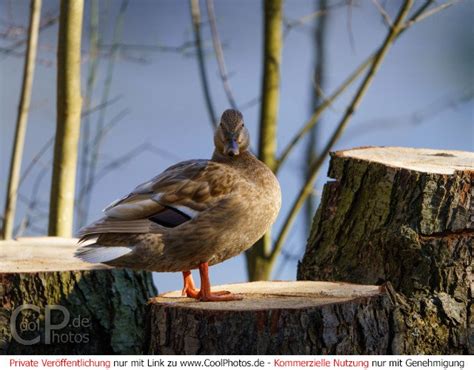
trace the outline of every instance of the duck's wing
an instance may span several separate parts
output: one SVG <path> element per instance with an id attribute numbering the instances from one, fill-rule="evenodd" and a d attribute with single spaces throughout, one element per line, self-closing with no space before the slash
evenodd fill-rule
<path id="1" fill-rule="evenodd" d="M 104 209 L 105 217 L 82 229 L 79 234 L 80 238 L 87 239 L 91 236 L 104 233 L 146 233 L 163 231 L 163 227 L 169 228 L 178 226 L 196 217 L 202 212 L 213 207 L 229 194 L 239 181 L 238 175 L 227 166 L 215 162 L 203 160 L 181 162 L 169 168 L 153 179 L 136 187 L 130 194 L 114 202 Z"/>

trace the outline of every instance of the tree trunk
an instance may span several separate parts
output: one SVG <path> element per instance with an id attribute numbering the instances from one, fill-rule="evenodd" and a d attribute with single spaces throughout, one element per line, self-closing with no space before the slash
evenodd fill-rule
<path id="1" fill-rule="evenodd" d="M 283 12 L 281 0 L 264 0 L 264 18 L 263 65 L 262 97 L 260 117 L 258 157 L 263 162 L 274 172 L 276 167 L 277 127 L 277 123 L 279 104 L 280 74 L 281 53 L 282 45 L 282 34 Z M 270 254 L 272 245 L 271 236 L 271 230 L 268 230 L 266 235 L 255 244 L 252 248 L 247 251 L 246 256 L 248 277 L 250 281 L 261 280 L 267 280 L 271 278 L 271 272 L 276 259 L 270 259 Z"/>
<path id="2" fill-rule="evenodd" d="M 145 303 L 155 292 L 150 273 L 138 272 L 122 269 L 109 269 L 102 265 L 87 264 L 75 259 L 72 255 L 77 243 L 77 239 L 51 238 L 25 238 L 18 241 L 0 242 L 0 355 L 13 354 L 136 354 L 142 351 L 144 332 Z"/>
<path id="3" fill-rule="evenodd" d="M 148 310 L 146 352 L 150 354 L 172 355 L 177 354 L 225 355 L 236 354 L 242 355 L 259 354 L 345 354 L 349 353 L 368 354 L 385 354 L 389 345 L 389 317 L 392 303 L 389 296 L 382 287 L 322 282 L 256 282 L 215 287 L 243 295 L 243 301 L 223 302 L 198 302 L 192 299 L 181 297 L 181 292 L 176 291 L 155 298 L 150 301 Z"/>
<path id="4" fill-rule="evenodd" d="M 3 231 L 3 239 L 11 239 L 13 235 L 13 231 L 15 218 L 18 188 L 20 183 L 20 173 L 29 111 L 31 98 L 38 38 L 41 9 L 41 0 L 31 0 L 30 11 L 30 18 L 28 34 L 28 39 L 23 74 L 23 80 L 16 124 L 16 128 L 9 173 L 4 216 Z"/>
<path id="5" fill-rule="evenodd" d="M 58 62 L 57 71 L 57 120 L 50 202 L 49 225 L 49 235 L 68 237 L 72 236 L 76 170 L 78 151 L 78 145 L 80 130 L 80 118 L 82 101 L 80 83 L 81 41 L 83 6 L 83 0 L 68 1 L 62 0 L 60 14 L 57 58 Z"/>
<path id="6" fill-rule="evenodd" d="M 389 281 L 394 289 L 391 293 L 396 305 L 390 324 L 393 335 L 390 352 L 397 354 L 453 354 L 474 353 L 472 287 L 473 275 L 472 270 L 474 197 L 472 183 L 474 176 L 474 153 L 454 151 L 396 148 L 361 148 L 352 150 L 337 152 L 332 155 L 329 176 L 334 179 L 325 185 L 321 203 L 314 220 L 305 255 L 298 268 L 298 280 L 340 280 L 363 284 L 379 284 Z"/>
<path id="7" fill-rule="evenodd" d="M 321 96 L 325 90 L 325 86 L 327 71 L 327 57 L 328 23 L 331 12 L 327 12 L 315 20 L 315 25 L 313 37 L 314 45 L 314 66 L 313 77 L 311 80 L 311 92 L 312 97 L 310 109 L 311 114 L 323 103 Z M 306 145 L 305 156 L 305 162 L 304 175 L 305 181 L 309 181 L 311 174 L 311 165 L 316 159 L 318 151 L 318 127 L 322 125 L 320 123 L 310 129 L 308 141 Z M 317 197 L 314 190 L 308 197 L 305 203 L 304 209 L 305 235 L 309 235 L 311 228 L 313 218 L 317 203 Z M 326 0 L 316 0 L 315 12 L 325 12 L 328 5 Z"/>

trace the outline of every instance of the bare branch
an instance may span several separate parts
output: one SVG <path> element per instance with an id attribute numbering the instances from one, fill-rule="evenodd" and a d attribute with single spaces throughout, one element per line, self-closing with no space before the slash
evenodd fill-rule
<path id="1" fill-rule="evenodd" d="M 195 43 L 197 50 L 197 57 L 200 77 L 204 95 L 206 106 L 208 113 L 210 122 L 212 127 L 215 128 L 217 127 L 217 116 L 216 116 L 211 97 L 204 56 L 202 45 L 200 28 L 201 26 L 201 20 L 200 13 L 199 0 L 190 0 L 190 6 L 193 29 L 194 33 Z"/>
<path id="2" fill-rule="evenodd" d="M 308 196 L 312 193 L 313 184 L 316 178 L 320 168 L 329 152 L 342 134 L 347 124 L 360 104 L 372 81 L 388 51 L 393 44 L 397 36 L 403 29 L 404 20 L 413 4 L 413 0 L 405 0 L 397 18 L 385 39 L 379 51 L 375 57 L 364 79 L 332 136 L 318 157 L 312 165 L 310 171 L 311 174 L 302 188 L 294 202 L 288 215 L 284 222 L 270 256 L 270 260 L 275 260 L 281 250 L 288 233 L 295 220 L 299 210 Z"/>
<path id="3" fill-rule="evenodd" d="M 287 145 L 278 159 L 276 167 L 276 171 L 278 171 L 289 155 L 298 143 L 310 130 L 318 122 L 319 118 L 326 109 L 330 107 L 333 103 L 342 93 L 346 91 L 349 86 L 358 78 L 373 61 L 379 50 L 372 54 L 358 66 L 354 72 L 341 84 L 333 94 L 318 107 L 309 119 Z M 397 38 L 405 32 L 410 27 L 416 23 L 427 18 L 424 14 L 429 6 L 435 1 L 433 0 L 427 0 L 412 16 L 409 21 L 403 24 L 401 31 L 397 34 Z M 432 15 L 436 14 L 440 9 L 435 12 L 429 11 L 431 16 Z"/>
<path id="4" fill-rule="evenodd" d="M 11 54 L 14 56 L 23 56 L 24 52 L 17 52 L 17 49 L 21 47 L 26 44 L 27 44 L 28 40 L 28 36 L 24 38 L 19 40 L 15 42 L 9 46 L 5 48 L 1 48 L 0 52 L 6 55 L 10 55 Z M 44 30 L 49 28 L 54 25 L 58 22 L 59 18 L 57 15 L 53 15 L 55 16 L 48 17 L 40 24 L 38 32 L 40 33 Z"/>
<path id="5" fill-rule="evenodd" d="M 259 104 L 261 100 L 261 97 L 259 96 L 254 98 L 248 101 L 241 104 L 240 109 L 241 110 L 243 111 Z"/>
<path id="6" fill-rule="evenodd" d="M 353 33 L 352 24 L 352 16 L 353 0 L 347 0 L 348 9 L 346 10 L 348 11 L 347 16 L 347 23 L 346 23 L 349 39 L 350 45 L 353 52 L 355 53 L 355 41 Z"/>
<path id="7" fill-rule="evenodd" d="M 237 105 L 230 86 L 228 75 L 221 43 L 218 31 L 214 8 L 213 0 L 207 0 L 207 10 L 210 24 L 213 43 L 217 61 L 218 62 L 220 77 L 222 81 L 225 92 L 230 105 L 233 109 L 238 109 Z"/>
<path id="8" fill-rule="evenodd" d="M 448 110 L 455 109 L 462 104 L 472 101 L 474 98 L 474 90 L 468 89 L 456 94 L 452 94 L 439 98 L 427 105 L 411 113 L 397 117 L 382 118 L 378 118 L 363 122 L 357 126 L 357 130 L 353 125 L 351 132 L 351 138 L 359 136 L 379 130 L 395 129 L 404 126 L 411 126 L 420 125 L 444 112 Z"/>
<path id="9" fill-rule="evenodd" d="M 54 142 L 54 136 L 52 136 L 41 148 L 35 156 L 33 157 L 28 166 L 23 173 L 19 181 L 18 188 L 22 184 L 27 177 L 31 171 L 40 160 L 42 156 L 46 153 L 53 144 Z"/>
<path id="10" fill-rule="evenodd" d="M 158 43 L 154 45 L 150 44 L 130 44 L 121 42 L 117 44 L 120 49 L 126 51 L 133 51 L 154 52 L 175 53 L 182 54 L 186 52 L 195 48 L 195 41 L 185 41 L 181 45 L 175 46 L 162 45 Z M 99 46 L 101 50 L 111 49 L 113 45 L 104 44 L 100 44 Z"/>
<path id="11" fill-rule="evenodd" d="M 122 97 L 123 96 L 119 95 L 105 102 L 89 108 L 88 110 L 83 110 L 82 114 L 81 112 L 81 117 L 84 118 L 105 108 L 119 101 Z"/>
<path id="12" fill-rule="evenodd" d="M 278 171 L 298 142 L 299 144 L 300 139 L 308 133 L 314 125 L 318 122 L 319 118 L 326 108 L 332 105 L 335 100 L 356 80 L 371 63 L 374 55 L 372 55 L 358 67 L 340 86 L 333 94 L 318 106 L 310 118 L 300 130 L 293 138 L 283 151 L 277 161 L 276 171 Z"/>
<path id="13" fill-rule="evenodd" d="M 296 27 L 300 27 L 312 21 L 316 18 L 328 14 L 330 10 L 338 8 L 347 6 L 347 0 L 343 0 L 341 1 L 330 5 L 305 15 L 297 19 L 292 20 L 284 19 L 284 26 L 283 37 L 286 38 L 290 31 Z"/>
<path id="14" fill-rule="evenodd" d="M 343 111 L 342 110 L 334 106 L 333 101 L 330 100 L 330 99 L 325 93 L 322 88 L 317 82 L 313 75 L 312 81 L 315 92 L 315 96 L 316 95 L 318 99 L 317 99 L 316 103 L 319 103 L 320 100 L 327 103 L 328 105 L 328 109 L 330 109 L 334 112 L 336 113 L 340 113 Z M 318 104 L 316 104 L 316 107 L 318 107 Z"/>
<path id="15" fill-rule="evenodd" d="M 421 12 L 419 15 L 415 16 L 409 21 L 405 24 L 404 28 L 407 28 L 418 22 L 425 20 L 425 19 L 434 15 L 441 11 L 446 9 L 454 5 L 460 1 L 461 0 L 451 0 L 453 1 L 448 1 L 439 6 L 428 11 Z M 429 5 L 434 1 L 427 1 L 428 5 Z"/>
<path id="16" fill-rule="evenodd" d="M 391 28 L 393 23 L 391 18 L 390 16 L 382 5 L 383 4 L 380 4 L 379 0 L 372 0 L 373 3 L 381 15 L 384 21 L 388 28 Z"/>
<path id="17" fill-rule="evenodd" d="M 39 172 L 33 184 L 32 189 L 25 216 L 19 226 L 16 227 L 14 233 L 16 237 L 21 236 L 28 228 L 31 224 L 30 219 L 35 216 L 31 214 L 35 211 L 35 213 L 39 214 L 39 218 L 43 220 L 47 219 L 47 212 L 37 211 L 40 188 L 42 182 L 46 175 L 50 171 L 44 170 Z M 48 169 L 50 168 L 48 165 Z"/>
<path id="18" fill-rule="evenodd" d="M 84 188 L 80 189 L 80 192 L 83 193 L 89 192 L 93 186 L 97 185 L 100 181 L 110 173 L 115 170 L 123 166 L 143 153 L 148 152 L 153 154 L 161 158 L 166 158 L 175 161 L 180 161 L 183 159 L 163 149 L 158 148 L 154 145 L 148 142 L 145 142 L 138 145 L 124 154 L 110 161 L 101 168 L 98 174 L 94 179 L 94 182 L 86 184 Z"/>
<path id="19" fill-rule="evenodd" d="M 105 78 L 103 91 L 101 101 L 102 108 L 99 114 L 96 132 L 93 141 L 92 149 L 88 147 L 88 152 L 90 149 L 90 157 L 88 165 L 88 170 L 82 175 L 86 178 L 83 187 L 91 190 L 93 185 L 88 185 L 94 183 L 100 154 L 100 149 L 104 133 L 105 119 L 107 108 L 106 102 L 109 101 L 110 92 L 114 71 L 115 64 L 118 56 L 119 50 L 118 45 L 122 37 L 123 27 L 127 8 L 129 3 L 128 0 L 123 0 L 121 4 L 114 28 L 112 39 L 111 57 L 109 58 L 107 68 L 107 74 Z M 79 203 L 82 207 L 80 210 L 78 224 L 83 225 L 87 220 L 91 198 L 90 190 L 86 193 L 80 192 L 78 194 Z"/>
<path id="20" fill-rule="evenodd" d="M 89 43 L 90 47 L 89 54 L 89 65 L 83 111 L 80 117 L 84 118 L 82 125 L 81 150 L 79 173 L 79 180 L 78 187 L 82 188 L 87 180 L 87 171 L 89 155 L 91 131 L 90 122 L 90 114 L 95 110 L 91 108 L 93 92 L 97 76 L 99 61 L 98 55 L 99 51 L 98 47 L 99 41 L 99 4 L 98 0 L 91 0 L 90 4 L 89 29 Z M 81 201 L 76 209 L 78 220 L 78 224 L 82 226 L 83 218 L 83 209 L 84 203 Z M 94 109 L 103 109 L 108 105 L 107 102 L 99 105 Z"/>

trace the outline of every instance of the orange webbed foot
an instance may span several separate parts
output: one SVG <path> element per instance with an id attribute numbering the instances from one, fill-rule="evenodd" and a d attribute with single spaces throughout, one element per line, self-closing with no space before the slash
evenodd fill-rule
<path id="1" fill-rule="evenodd" d="M 191 298 L 198 299 L 199 297 L 200 291 L 196 289 L 192 276 L 190 271 L 183 271 L 184 286 L 182 290 L 182 296 L 185 296 Z"/>
<path id="2" fill-rule="evenodd" d="M 227 294 L 220 294 L 222 295 L 215 294 L 218 292 L 213 292 L 207 295 L 200 295 L 199 300 L 203 302 L 209 302 L 230 301 L 238 301 L 243 299 L 243 297 L 238 295 L 227 292 Z"/>
<path id="3" fill-rule="evenodd" d="M 191 298 L 197 299 L 203 302 L 233 301 L 242 300 L 243 297 L 224 290 L 222 291 L 211 291 L 208 273 L 208 263 L 203 263 L 199 265 L 200 276 L 201 278 L 201 289 L 197 290 L 195 285 L 190 271 L 183 271 L 184 286 L 182 290 L 182 295 Z"/>

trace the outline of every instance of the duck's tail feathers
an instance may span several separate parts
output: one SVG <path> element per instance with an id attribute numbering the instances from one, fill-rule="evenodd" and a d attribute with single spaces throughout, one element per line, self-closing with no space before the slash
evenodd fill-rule
<path id="1" fill-rule="evenodd" d="M 96 244 L 92 244 L 83 246 L 76 250 L 75 256 L 83 261 L 91 263 L 105 263 L 117 259 L 126 255 L 132 252 L 134 248 L 133 246 L 104 246 Z"/>

